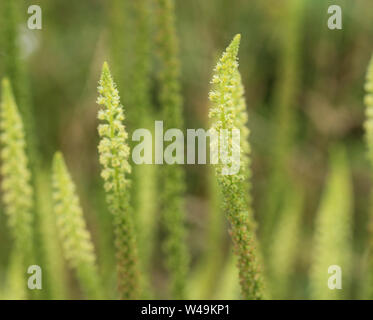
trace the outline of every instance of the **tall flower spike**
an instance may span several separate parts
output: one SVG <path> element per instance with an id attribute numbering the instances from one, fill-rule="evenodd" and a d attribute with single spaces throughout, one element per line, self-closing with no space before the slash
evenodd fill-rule
<path id="1" fill-rule="evenodd" d="M 139 271 L 136 242 L 133 222 L 130 207 L 129 191 L 130 181 L 125 177 L 132 171 L 128 161 L 130 152 L 127 142 L 127 133 L 123 124 L 124 116 L 117 88 L 113 80 L 106 61 L 103 66 L 102 73 L 98 88 L 99 95 L 97 103 L 105 107 L 98 112 L 98 118 L 105 123 L 99 125 L 98 129 L 101 139 L 98 147 L 100 164 L 102 165 L 102 170 L 101 175 L 105 182 L 104 187 L 106 192 L 109 209 L 113 215 L 114 230 L 117 255 L 119 290 L 120 294 L 123 299 L 135 299 L 139 297 Z"/>
<path id="2" fill-rule="evenodd" d="M 58 233 L 62 244 L 63 253 L 71 268 L 76 271 L 78 279 L 83 290 L 87 296 L 92 299 L 98 299 L 102 298 L 102 290 L 100 282 L 92 240 L 84 219 L 78 196 L 76 194 L 76 189 L 65 163 L 62 154 L 57 152 L 54 157 L 53 162 L 52 175 L 54 210 L 56 216 Z"/>
<path id="3" fill-rule="evenodd" d="M 2 60 L 3 71 L 12 83 L 14 95 L 16 99 L 19 111 L 24 122 L 25 139 L 27 144 L 26 148 L 31 170 L 34 170 L 35 163 L 37 162 L 37 148 L 35 124 L 35 120 L 32 106 L 30 102 L 30 93 L 26 67 L 21 56 L 20 47 L 18 43 L 19 36 L 18 32 L 20 23 L 22 23 L 22 2 L 11 0 L 3 0 L 0 9 L 0 18 L 2 23 L 0 29 L 0 44 L 3 53 Z"/>
<path id="4" fill-rule="evenodd" d="M 212 123 L 211 127 L 219 133 L 221 129 L 240 129 L 240 171 L 234 175 L 223 175 L 223 164 L 216 164 L 215 166 L 218 183 L 220 187 L 222 195 L 223 209 L 230 224 L 230 233 L 233 241 L 234 251 L 238 258 L 238 267 L 242 294 L 245 299 L 263 299 L 263 288 L 260 268 L 259 268 L 256 245 L 255 226 L 252 215 L 249 193 L 250 186 L 249 181 L 250 175 L 249 162 L 250 146 L 248 140 L 249 132 L 247 125 L 248 118 L 244 96 L 244 91 L 238 67 L 237 57 L 241 35 L 236 35 L 222 56 L 215 69 L 215 73 L 212 80 L 213 88 L 209 96 L 212 103 L 209 115 Z M 228 145 L 232 146 L 232 138 L 230 137 Z"/>
<path id="5" fill-rule="evenodd" d="M 31 99 L 29 80 L 27 73 L 27 66 L 21 52 L 19 44 L 19 27 L 23 22 L 23 15 L 24 5 L 23 1 L 6 0 L 2 0 L 0 4 L 0 44 L 2 55 L 0 66 L 1 72 L 4 72 L 11 82 L 13 86 L 13 91 L 19 112 L 23 121 L 26 145 L 26 153 L 31 174 L 30 184 L 34 191 L 34 199 L 35 207 L 33 211 L 35 223 L 34 224 L 34 238 L 36 242 L 33 249 L 39 265 L 43 266 L 43 278 L 44 283 L 43 290 L 37 294 L 39 298 L 46 298 L 59 299 L 63 298 L 63 292 L 62 288 L 64 283 L 61 274 L 63 265 L 57 262 L 61 257 L 51 248 L 56 246 L 58 239 L 53 237 L 48 237 L 48 234 L 52 233 L 49 223 L 52 219 L 52 212 L 44 205 L 52 200 L 42 192 L 45 184 L 50 185 L 50 181 L 45 182 L 39 177 L 45 174 L 41 168 L 41 157 L 39 148 L 39 144 L 35 121 L 36 114 Z M 55 268 L 48 268 L 48 261 L 54 261 Z M 47 244 L 44 240 L 46 236 L 48 239 Z M 37 292 L 33 290 L 33 295 Z M 41 239 L 39 243 L 37 239 Z"/>
<path id="6" fill-rule="evenodd" d="M 372 167 L 373 165 L 373 55 L 368 68 L 366 79 L 365 89 L 367 94 L 366 94 L 365 98 L 366 112 L 365 110 L 366 119 L 364 125 L 365 131 L 366 141 L 368 148 L 368 154 Z"/>
<path id="7" fill-rule="evenodd" d="M 189 266 L 189 257 L 188 248 L 186 244 L 186 238 L 185 217 L 183 196 L 185 189 L 185 175 L 182 167 L 173 165 L 163 165 L 160 169 L 161 192 L 160 199 L 160 204 L 162 215 L 162 219 L 166 235 L 164 244 L 166 259 L 166 264 L 170 274 L 171 284 L 171 294 L 174 299 L 185 299 L 186 284 Z M 160 84 L 160 91 L 159 98 L 162 110 L 162 115 L 165 125 L 165 130 L 172 128 L 183 129 L 182 104 L 182 100 L 180 92 L 180 66 L 178 54 L 178 41 L 175 26 L 174 0 L 157 0 L 157 15 L 158 39 L 157 46 L 160 66 L 158 75 Z"/>
<path id="8" fill-rule="evenodd" d="M 58 236 L 56 236 L 57 232 L 57 228 L 55 216 L 53 210 L 53 201 L 51 183 L 51 168 L 49 167 L 44 170 L 38 170 L 38 174 L 35 177 L 35 192 L 43 197 L 38 196 L 36 209 L 40 215 L 39 221 L 40 225 L 40 233 L 34 236 L 39 240 L 40 245 L 44 252 L 43 269 L 43 279 L 44 285 L 47 289 L 48 298 L 54 300 L 62 300 L 67 297 L 68 289 L 67 273 L 66 270 L 62 250 Z"/>
<path id="9" fill-rule="evenodd" d="M 366 92 L 365 101 L 366 108 L 365 113 L 366 118 L 364 124 L 365 134 L 365 138 L 368 150 L 368 156 L 372 170 L 373 168 L 373 54 L 368 67 L 366 78 L 365 88 Z M 369 281 L 366 282 L 365 293 L 370 300 L 373 296 L 373 285 L 372 287 L 373 279 L 373 227 L 373 191 L 371 191 L 371 196 L 370 203 L 371 201 L 370 216 L 370 224 L 369 228 L 370 234 L 370 254 L 368 267 L 369 273 Z M 373 174 L 370 175 L 373 177 Z"/>
<path id="10" fill-rule="evenodd" d="M 336 149 L 331 155 L 330 168 L 317 217 L 316 222 L 314 242 L 313 263 L 311 268 L 310 279 L 311 299 L 341 299 L 346 298 L 349 287 L 349 279 L 351 279 L 351 259 L 352 223 L 352 214 L 353 210 L 352 206 L 353 196 L 351 186 L 351 178 L 348 166 L 347 157 L 343 149 Z M 342 286 L 343 290 L 331 290 L 328 286 L 328 282 L 331 276 L 328 272 L 329 268 L 336 265 L 341 268 L 342 274 Z M 336 274 L 336 270 L 331 271 Z"/>
<path id="11" fill-rule="evenodd" d="M 115 76 L 122 102 L 126 107 L 126 127 L 129 132 L 133 132 L 138 128 L 152 128 L 154 111 L 151 104 L 150 90 L 152 47 L 152 10 L 153 0 L 143 0 L 131 1 L 115 0 L 110 2 L 113 15 L 112 24 L 112 36 L 111 47 L 113 63 L 115 63 Z M 144 164 L 132 166 L 130 195 L 131 201 L 131 206 L 136 213 L 133 217 L 136 232 L 139 261 L 141 268 L 142 293 L 141 298 L 146 299 L 152 297 L 151 283 L 150 278 L 151 258 L 156 230 L 157 210 L 156 182 L 157 166 Z M 135 147 L 136 142 L 129 141 L 130 149 Z M 115 40 L 117 36 L 120 40 Z"/>
<path id="12" fill-rule="evenodd" d="M 28 160 L 25 152 L 26 147 L 24 130 L 22 120 L 15 102 L 9 81 L 3 78 L 2 85 L 2 99 L 0 117 L 0 127 L 1 131 L 0 140 L 2 148 L 1 151 L 1 169 L 2 181 L 3 201 L 5 205 L 5 211 L 8 216 L 8 220 L 12 235 L 15 241 L 15 250 L 21 251 L 21 258 L 23 270 L 26 270 L 26 266 L 30 261 L 32 257 L 32 242 L 33 235 L 32 228 L 33 218 L 32 214 L 33 202 L 33 191 L 30 183 L 31 175 L 28 166 Z"/>

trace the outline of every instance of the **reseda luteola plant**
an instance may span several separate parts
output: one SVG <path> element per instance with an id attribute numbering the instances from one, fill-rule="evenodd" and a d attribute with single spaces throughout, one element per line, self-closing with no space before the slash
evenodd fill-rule
<path id="1" fill-rule="evenodd" d="M 61 153 L 57 152 L 54 157 L 53 162 L 52 177 L 54 208 L 60 240 L 63 248 L 63 253 L 71 268 L 76 271 L 78 279 L 83 290 L 88 298 L 95 299 L 102 298 L 102 288 L 100 282 L 92 240 L 84 219 L 78 196 L 76 194 L 76 188 L 69 173 Z"/>
<path id="2" fill-rule="evenodd" d="M 37 199 L 37 206 L 36 210 L 38 213 L 38 226 L 40 226 L 40 231 L 38 235 L 40 238 L 38 242 L 43 250 L 43 258 L 41 266 L 44 274 L 44 298 L 48 297 L 53 300 L 60 300 L 65 299 L 68 295 L 67 282 L 67 274 L 65 267 L 64 259 L 59 239 L 56 235 L 58 233 L 55 216 L 53 210 L 53 200 L 51 184 L 51 168 L 49 167 L 39 171 L 36 177 L 35 192 L 39 195 Z"/>
<path id="3" fill-rule="evenodd" d="M 235 175 L 222 175 L 223 164 L 216 164 L 216 174 L 222 195 L 223 209 L 230 224 L 230 233 L 233 241 L 234 251 L 238 258 L 238 267 L 242 294 L 245 299 L 263 299 L 263 286 L 261 272 L 258 261 L 257 242 L 255 234 L 255 226 L 251 210 L 251 200 L 249 196 L 250 187 L 249 180 L 251 175 L 250 170 L 250 146 L 248 141 L 249 131 L 247 127 L 248 118 L 244 96 L 244 91 L 238 67 L 237 57 L 241 35 L 237 34 L 217 64 L 214 75 L 212 79 L 213 89 L 210 93 L 209 97 L 212 103 L 209 115 L 212 123 L 212 128 L 219 132 L 223 129 L 240 129 L 240 146 L 241 150 L 240 163 L 240 172 Z M 228 145 L 232 147 L 232 140 L 230 136 Z"/>
<path id="4" fill-rule="evenodd" d="M 171 281 L 171 288 L 172 296 L 176 299 L 185 299 L 186 281 L 188 271 L 189 257 L 186 241 L 185 219 L 183 195 L 185 191 L 185 179 L 183 167 L 175 165 L 163 165 L 160 169 L 160 182 L 162 187 L 160 197 L 162 217 L 165 230 L 167 234 L 164 245 L 165 249 L 167 267 L 170 273 Z M 174 0 L 156 0 L 157 16 L 158 39 L 159 71 L 159 75 L 160 89 L 159 98 L 162 111 L 162 119 L 164 119 L 164 130 L 172 128 L 177 128 L 181 129 L 184 127 L 182 113 L 182 103 L 180 83 L 180 65 L 178 55 L 178 46 L 175 28 Z"/>
<path id="5" fill-rule="evenodd" d="M 127 176 L 131 171 L 129 160 L 130 151 L 127 142 L 127 133 L 123 124 L 124 117 L 123 108 L 120 102 L 118 91 L 110 73 L 107 63 L 105 62 L 103 66 L 98 88 L 99 96 L 96 102 L 104 107 L 98 113 L 98 119 L 102 121 L 98 128 L 98 131 L 101 138 L 98 148 L 99 154 L 99 160 L 102 167 L 101 175 L 104 180 L 104 186 L 109 209 L 113 215 L 115 242 L 117 253 L 117 261 L 118 285 L 120 294 L 123 299 L 135 299 L 139 297 L 139 275 L 137 251 L 133 220 L 132 214 L 130 208 L 129 190 L 130 182 Z"/>
<path id="6" fill-rule="evenodd" d="M 132 68 L 131 85 L 127 90 L 131 90 L 131 105 L 127 105 L 132 111 L 131 115 L 132 119 L 133 128 L 151 128 L 154 111 L 152 107 L 150 92 L 152 39 L 151 34 L 151 26 L 152 18 L 151 14 L 152 0 L 143 0 L 139 1 L 130 1 L 134 11 L 134 26 L 135 32 L 133 37 L 134 41 L 133 45 L 135 54 L 134 60 Z M 142 298 L 148 298 L 152 296 L 150 281 L 151 267 L 151 257 L 153 249 L 156 230 L 157 212 L 157 196 L 156 194 L 157 166 L 153 165 L 144 164 L 133 167 L 132 176 L 133 185 L 132 190 L 133 206 L 136 213 L 134 218 L 137 232 L 138 248 L 139 256 L 141 264 L 143 287 Z"/>
<path id="7" fill-rule="evenodd" d="M 372 56 L 367 70 L 365 87 L 366 95 L 364 101 L 366 106 L 365 115 L 366 118 L 364 124 L 365 134 L 365 138 L 368 151 L 368 158 L 370 162 L 372 172 L 371 177 L 373 178 L 373 118 L 373 56 Z M 371 195 L 370 199 L 371 205 L 369 219 L 370 217 L 370 224 L 369 228 L 370 234 L 369 261 L 368 265 L 369 271 L 369 281 L 367 281 L 366 287 L 365 291 L 366 291 L 367 298 L 372 299 L 373 297 L 373 291 L 372 287 L 373 279 L 373 218 L 373 191 L 371 191 Z"/>
<path id="8" fill-rule="evenodd" d="M 33 228 L 32 230 L 33 218 L 32 212 L 33 206 L 33 191 L 30 183 L 31 175 L 28 166 L 28 160 L 26 154 L 26 147 L 23 123 L 14 98 L 11 88 L 10 83 L 7 79 L 2 79 L 2 97 L 0 115 L 0 125 L 1 133 L 0 137 L 1 147 L 1 169 L 2 181 L 1 185 L 3 194 L 2 198 L 8 218 L 9 227 L 14 240 L 14 251 L 20 255 L 21 270 L 25 273 L 33 258 L 33 250 L 32 246 L 33 240 Z"/>
<path id="9" fill-rule="evenodd" d="M 39 264 L 43 269 L 44 275 L 44 288 L 41 294 L 44 297 L 50 296 L 54 299 L 60 299 L 64 297 L 65 285 L 63 282 L 63 266 L 59 250 L 54 250 L 58 245 L 58 239 L 52 236 L 55 228 L 51 210 L 47 208 L 51 206 L 51 197 L 47 197 L 43 190 L 45 187 L 50 185 L 49 178 L 42 167 L 42 161 L 40 153 L 35 120 L 35 114 L 31 97 L 27 72 L 27 67 L 25 61 L 22 57 L 22 46 L 20 46 L 20 26 L 22 22 L 23 9 L 25 9 L 25 5 L 22 1 L 8 0 L 3 0 L 0 4 L 0 20 L 2 23 L 0 29 L 0 46 L 2 49 L 2 56 L 0 68 L 12 83 L 14 96 L 20 114 L 22 118 L 25 135 L 26 148 L 26 152 L 30 174 L 31 174 L 30 185 L 33 189 L 33 204 L 32 213 L 34 217 L 34 252 Z"/>
<path id="10" fill-rule="evenodd" d="M 341 299 L 346 298 L 346 293 L 349 287 L 349 282 L 351 278 L 351 247 L 350 245 L 352 237 L 352 196 L 351 181 L 346 152 L 339 147 L 332 150 L 329 169 L 329 172 L 316 219 L 314 242 L 313 262 L 310 272 L 310 286 L 312 299 Z M 331 275 L 328 272 L 329 266 L 338 265 L 342 271 L 342 286 L 343 290 L 331 290 L 327 285 Z"/>
<path id="11" fill-rule="evenodd" d="M 120 0 L 109 1 L 112 14 L 109 43 L 111 51 L 111 59 L 115 68 L 113 72 L 120 94 L 122 103 L 126 106 L 127 130 L 131 132 L 138 128 L 146 128 L 152 130 L 153 124 L 154 112 L 150 94 L 152 58 L 152 36 L 151 32 L 152 22 L 152 0 L 140 0 L 136 1 Z M 142 298 L 150 298 L 152 294 L 150 283 L 151 254 L 155 241 L 157 214 L 156 215 L 157 206 L 156 183 L 157 166 L 146 164 L 132 166 L 131 179 L 131 205 L 136 213 L 133 218 L 136 229 L 139 257 L 142 273 Z M 129 145 L 131 149 L 136 145 L 136 141 L 130 141 Z"/>
<path id="12" fill-rule="evenodd" d="M 372 166 L 373 166 L 373 55 L 368 67 L 366 78 L 366 82 L 365 86 L 366 94 L 364 102 L 366 106 L 365 114 L 366 118 L 364 125 L 365 133 L 365 137 L 368 148 L 368 156 Z"/>
<path id="13" fill-rule="evenodd" d="M 29 159 L 31 169 L 34 169 L 35 162 L 37 162 L 36 141 L 36 135 L 34 118 L 30 101 L 30 92 L 28 85 L 27 75 L 25 65 L 21 58 L 21 53 L 20 46 L 18 41 L 19 37 L 19 26 L 21 22 L 21 9 L 23 5 L 20 1 L 8 0 L 3 0 L 0 8 L 1 14 L 1 19 L 5 21 L 0 31 L 0 44 L 3 49 L 3 62 L 4 73 L 12 84 L 14 96 L 16 98 L 19 111 L 23 119 L 24 126 L 24 130 L 26 133 L 26 148 Z"/>

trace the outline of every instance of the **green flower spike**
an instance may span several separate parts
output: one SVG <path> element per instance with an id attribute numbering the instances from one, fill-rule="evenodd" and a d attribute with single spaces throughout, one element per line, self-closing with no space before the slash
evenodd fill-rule
<path id="1" fill-rule="evenodd" d="M 57 152 L 54 157 L 53 162 L 52 175 L 54 210 L 56 216 L 58 233 L 62 244 L 63 253 L 67 261 L 72 269 L 76 270 L 78 280 L 82 288 L 88 297 L 92 299 L 98 299 L 102 298 L 102 290 L 100 282 L 92 240 L 84 219 L 78 196 L 76 194 L 76 188 L 69 173 L 61 153 Z"/>
<path id="2" fill-rule="evenodd" d="M 368 150 L 368 158 L 370 162 L 371 168 L 373 168 L 373 55 L 368 67 L 366 78 L 365 88 L 366 94 L 364 101 L 366 106 L 365 114 L 366 118 L 364 124 L 365 134 L 365 138 Z M 368 265 L 369 275 L 369 279 L 366 283 L 365 288 L 365 294 L 369 300 L 373 298 L 373 286 L 371 285 L 373 282 L 373 254 L 372 250 L 373 244 L 373 191 L 371 191 L 371 197 L 370 201 L 371 203 L 369 232 L 370 230 L 370 251 Z M 373 174 L 370 175 L 373 177 Z"/>
<path id="3" fill-rule="evenodd" d="M 160 169 L 160 183 L 161 189 L 160 202 L 160 206 L 162 214 L 162 220 L 166 235 L 164 245 L 164 250 L 166 258 L 166 266 L 170 275 L 170 285 L 172 298 L 177 299 L 186 299 L 186 287 L 189 268 L 189 256 L 188 247 L 186 243 L 186 234 L 184 205 L 185 177 L 184 169 L 180 166 L 172 165 L 163 165 Z M 174 0 L 156 0 L 157 36 L 157 47 L 159 62 L 158 76 L 160 85 L 159 94 L 159 99 L 162 111 L 161 115 L 164 120 L 165 127 L 165 131 L 171 128 L 177 128 L 182 129 L 184 126 L 182 112 L 183 114 L 180 79 L 180 67 L 178 41 L 175 25 L 175 11 Z"/>
<path id="4" fill-rule="evenodd" d="M 366 142 L 368 146 L 368 156 L 372 166 L 373 164 L 373 55 L 368 68 L 366 79 L 365 89 L 367 94 L 366 94 L 365 98 L 366 112 L 365 110 L 366 119 L 364 125 L 365 130 Z"/>
<path id="5" fill-rule="evenodd" d="M 263 288 L 260 268 L 258 263 L 255 230 L 255 225 L 252 216 L 249 179 L 251 175 L 249 167 L 250 163 L 250 146 L 248 140 L 249 132 L 247 125 L 248 118 L 244 96 L 244 91 L 238 67 L 237 57 L 241 35 L 236 35 L 216 66 L 212 81 L 213 89 L 209 96 L 212 103 L 209 115 L 213 128 L 219 133 L 221 129 L 240 129 L 240 171 L 233 175 L 223 175 L 223 164 L 215 164 L 217 179 L 222 193 L 223 209 L 230 224 L 230 233 L 233 241 L 234 251 L 238 258 L 238 267 L 242 294 L 245 299 L 263 299 Z M 232 146 L 232 137 L 230 137 L 228 146 Z"/>
<path id="6" fill-rule="evenodd" d="M 22 269 L 26 271 L 26 266 L 28 266 L 32 258 L 32 246 L 33 232 L 32 228 L 33 218 L 32 214 L 33 204 L 33 191 L 30 184 L 31 176 L 28 166 L 28 160 L 26 154 L 26 147 L 24 130 L 21 117 L 16 105 L 9 81 L 3 78 L 2 85 L 2 98 L 0 118 L 0 127 L 1 131 L 0 140 L 2 148 L 1 151 L 1 167 L 3 200 L 11 232 L 15 242 L 15 250 L 21 252 Z"/>
<path id="7" fill-rule="evenodd" d="M 322 197 L 316 220 L 314 243 L 313 262 L 310 271 L 310 290 L 311 298 L 323 300 L 344 299 L 348 297 L 348 293 L 351 282 L 352 252 L 351 241 L 352 243 L 353 201 L 353 193 L 351 179 L 351 175 L 346 155 L 344 149 L 336 148 L 331 155 L 329 174 L 326 180 L 326 185 Z M 329 287 L 330 282 L 335 283 L 332 277 L 334 275 L 338 277 L 337 271 L 334 266 L 340 267 L 341 275 L 342 278 L 341 283 L 343 290 L 336 289 L 332 290 Z"/>
<path id="8" fill-rule="evenodd" d="M 119 290 L 120 294 L 123 299 L 135 299 L 139 297 L 139 271 L 134 225 L 131 215 L 129 193 L 130 181 L 125 177 L 132 171 L 129 162 L 130 149 L 127 143 L 127 133 L 123 124 L 124 116 L 117 88 L 113 80 L 106 61 L 103 66 L 102 73 L 98 88 L 99 95 L 97 103 L 105 107 L 98 112 L 98 119 L 104 122 L 99 125 L 98 129 L 101 139 L 98 147 L 100 164 L 102 165 L 102 170 L 101 175 L 105 182 L 104 187 L 106 192 L 109 209 L 113 215 L 114 230 L 117 255 Z"/>

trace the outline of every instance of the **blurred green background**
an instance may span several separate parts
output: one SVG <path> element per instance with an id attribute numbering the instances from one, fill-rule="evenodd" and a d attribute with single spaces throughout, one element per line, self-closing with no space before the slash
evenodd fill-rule
<path id="1" fill-rule="evenodd" d="M 181 75 L 185 128 L 207 128 L 208 96 L 212 71 L 220 54 L 236 33 L 242 33 L 242 43 L 239 54 L 240 68 L 245 87 L 251 133 L 253 184 L 253 204 L 258 227 L 259 238 L 270 248 L 274 240 L 269 237 L 276 225 L 276 214 L 283 206 L 282 200 L 294 191 L 304 193 L 299 236 L 295 239 L 297 251 L 290 283 L 283 298 L 308 298 L 308 273 L 312 258 L 311 254 L 315 216 L 318 208 L 328 168 L 330 149 L 337 143 L 345 146 L 352 174 L 354 202 L 353 267 L 353 280 L 349 297 L 359 298 L 368 240 L 368 227 L 371 183 L 362 126 L 364 115 L 363 97 L 366 69 L 373 50 L 373 13 L 371 0 L 176 0 L 176 20 L 182 70 Z M 96 87 L 103 61 L 107 59 L 115 75 L 116 66 L 110 57 L 113 14 L 112 1 L 96 0 L 22 1 L 19 26 L 19 41 L 26 73 L 43 165 L 49 167 L 54 151 L 62 150 L 77 187 L 89 228 L 93 235 L 101 271 L 108 286 L 115 279 L 110 218 L 105 205 L 97 156 L 97 122 Z M 211 253 L 208 237 L 212 235 L 207 166 L 185 165 L 187 180 L 186 206 L 187 210 L 188 244 L 191 254 L 191 279 L 197 278 L 200 262 Z M 226 227 L 221 227 L 222 238 L 221 253 L 224 258 L 216 261 L 220 270 L 215 279 L 223 287 L 207 297 L 237 298 L 237 288 L 224 287 L 223 283 L 234 285 L 234 268 L 229 272 L 229 239 Z M 3 278 L 8 263 L 11 244 L 4 215 L 0 215 L 0 278 Z M 159 250 L 156 245 L 152 273 L 154 287 L 162 294 L 166 276 Z M 28 30 L 26 23 L 28 17 L 26 7 L 32 4 L 39 4 L 43 11 L 43 30 Z M 343 30 L 329 30 L 327 8 L 333 4 L 341 5 L 343 12 Z M 156 73 L 158 64 L 154 61 L 150 78 L 153 108 L 158 111 Z M 3 58 L 7 54 L 0 46 L 0 77 L 4 72 Z M 71 275 L 69 279 L 73 295 L 80 297 Z M 118 84 L 122 96 L 129 95 L 124 82 Z M 122 59 L 129 59 L 134 53 L 130 46 Z M 273 212 L 273 216 L 268 218 L 268 212 Z M 122 39 L 126 43 L 126 32 Z"/>

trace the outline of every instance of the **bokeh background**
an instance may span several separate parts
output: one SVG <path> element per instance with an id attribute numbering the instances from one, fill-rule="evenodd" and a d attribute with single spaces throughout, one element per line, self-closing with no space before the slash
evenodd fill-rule
<path id="1" fill-rule="evenodd" d="M 269 249 L 276 240 L 268 236 L 276 229 L 278 213 L 292 194 L 302 193 L 300 232 L 296 238 L 296 253 L 289 275 L 290 279 L 280 297 L 298 299 L 309 297 L 309 271 L 312 260 L 312 247 L 315 219 L 329 166 L 330 150 L 337 144 L 346 147 L 352 177 L 353 199 L 353 277 L 348 297 L 359 298 L 363 281 L 364 263 L 369 242 L 368 224 L 370 212 L 371 169 L 367 160 L 363 129 L 364 113 L 363 97 L 366 69 L 373 50 L 373 7 L 370 0 L 176 0 L 176 22 L 180 49 L 182 93 L 186 128 L 207 128 L 208 96 L 213 68 L 219 56 L 236 33 L 242 33 L 242 42 L 239 55 L 240 69 L 245 86 L 251 134 L 253 203 L 259 238 Z M 28 88 L 27 98 L 33 109 L 37 141 L 44 167 L 48 168 L 55 150 L 62 150 L 77 187 L 89 228 L 93 234 L 100 270 L 109 289 L 115 281 L 114 254 L 110 216 L 106 208 L 97 156 L 97 122 L 96 87 L 103 61 L 107 60 L 115 74 L 119 72 L 112 56 L 112 49 L 119 44 L 114 22 L 125 21 L 121 40 L 125 47 L 122 58 L 126 67 L 118 82 L 124 108 L 129 95 L 131 77 L 135 71 L 130 62 L 135 53 L 130 41 L 136 34 L 131 12 L 118 12 L 121 1 L 103 0 L 51 0 L 47 1 L 27 0 L 20 4 L 18 40 Z M 237 298 L 239 294 L 235 271 L 231 264 L 230 243 L 224 218 L 219 213 L 211 214 L 213 205 L 209 192 L 209 171 L 206 166 L 189 165 L 185 167 L 187 181 L 186 204 L 189 249 L 191 254 L 190 289 L 194 298 Z M 161 229 L 158 233 L 152 264 L 152 282 L 158 298 L 164 298 L 167 279 L 160 247 Z M 12 245 L 6 225 L 6 216 L 0 214 L 0 280 L 4 281 Z M 31 4 L 40 4 L 43 14 L 43 30 L 27 30 L 27 7 Z M 151 47 L 154 57 L 149 77 L 155 121 L 158 117 L 156 48 Z M 343 12 L 343 30 L 329 30 L 327 8 L 333 4 L 341 5 Z M 201 266 L 208 257 L 214 261 L 213 283 L 205 291 L 196 287 L 210 272 L 208 267 Z M 80 294 L 72 274 L 66 270 L 71 297 L 79 298 Z M 4 75 L 7 52 L 0 46 L 0 77 Z M 0 29 L 7 27 L 1 19 Z M 153 23 L 153 12 L 148 20 Z"/>

